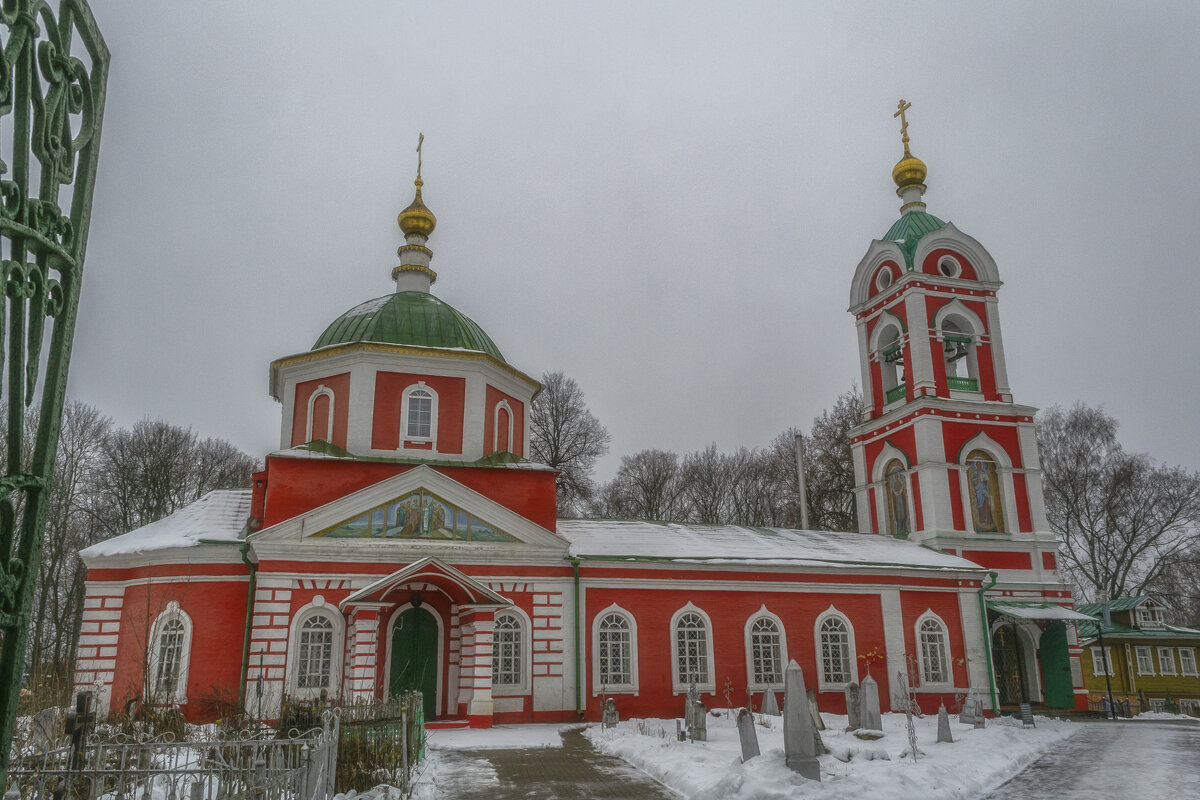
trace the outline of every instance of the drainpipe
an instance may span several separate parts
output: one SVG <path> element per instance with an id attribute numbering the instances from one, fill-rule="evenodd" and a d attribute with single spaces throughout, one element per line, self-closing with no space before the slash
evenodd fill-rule
<path id="1" fill-rule="evenodd" d="M 248 558 L 249 547 L 248 543 L 244 542 L 240 546 L 240 552 L 242 560 L 249 569 L 249 575 L 247 605 L 244 628 L 243 646 L 239 682 L 238 705 L 245 703 L 245 697 L 252 616 L 256 589 L 257 565 Z"/>
<path id="2" fill-rule="evenodd" d="M 579 558 L 573 557 L 570 562 L 574 573 L 574 642 L 575 646 L 574 673 L 576 713 L 579 719 L 583 719 L 581 675 L 580 665 L 582 656 L 580 648 L 581 641 L 580 628 L 581 611 L 580 606 L 580 580 L 579 567 L 581 562 Z"/>
<path id="3" fill-rule="evenodd" d="M 984 593 L 994 587 L 998 581 L 998 572 L 990 572 L 988 576 L 990 583 L 981 586 L 978 592 L 981 617 L 985 639 L 985 652 L 989 687 L 992 709 L 995 714 L 999 714 L 998 702 L 996 691 L 991 653 L 991 638 L 988 623 Z"/>

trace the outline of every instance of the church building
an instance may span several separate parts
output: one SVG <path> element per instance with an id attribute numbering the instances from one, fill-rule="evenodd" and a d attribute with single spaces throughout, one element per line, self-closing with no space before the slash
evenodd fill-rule
<path id="1" fill-rule="evenodd" d="M 675 717 L 693 684 L 708 706 L 762 704 L 765 691 L 782 691 L 784 666 L 796 659 L 825 711 L 845 713 L 844 688 L 871 675 L 886 707 L 899 707 L 910 693 L 929 712 L 973 689 L 995 710 L 1024 701 L 1062 709 L 1086 704 L 1070 592 L 1059 574 L 1042 500 L 1032 408 L 1015 404 L 1008 384 L 998 313 L 996 264 L 979 242 L 924 210 L 925 165 L 910 154 L 904 119 L 904 157 L 893 171 L 902 203 L 900 219 L 868 249 L 852 278 L 850 310 L 857 325 L 867 412 L 852 436 L 860 533 L 556 517 L 555 471 L 529 460 L 530 408 L 541 388 L 471 319 L 435 295 L 430 242 L 437 220 L 423 200 L 419 167 L 414 200 L 397 218 L 404 240 L 391 274 L 396 290 L 351 308 L 329 324 L 311 347 L 270 364 L 270 393 L 281 405 L 280 443 L 248 490 L 217 491 L 155 523 L 87 548 L 86 606 L 78 649 L 77 688 L 97 690 L 100 710 L 117 713 L 137 702 L 178 705 L 193 722 L 212 719 L 232 700 L 263 719 L 278 719 L 285 698 L 370 702 L 413 687 L 423 692 L 426 721 L 447 725 L 597 719 L 604 696 L 614 696 L 623 716 Z"/>

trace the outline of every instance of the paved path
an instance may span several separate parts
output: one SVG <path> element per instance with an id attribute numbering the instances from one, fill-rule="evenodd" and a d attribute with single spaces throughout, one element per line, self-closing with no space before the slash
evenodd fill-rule
<path id="1" fill-rule="evenodd" d="M 592 798 L 610 800 L 678 800 L 676 794 L 620 759 L 597 752 L 577 729 L 562 733 L 563 747 L 477 750 L 444 750 L 439 752 L 439 762 L 448 768 L 439 771 L 438 787 L 444 797 L 458 800 L 588 800 Z"/>
<path id="2" fill-rule="evenodd" d="M 1200 725 L 1145 722 L 1085 723 L 1086 729 L 1067 740 L 988 796 L 986 800 L 1021 800 L 1028 798 L 1063 800 L 1110 798 L 1134 798 L 1138 800 L 1182 800 L 1200 797 Z"/>

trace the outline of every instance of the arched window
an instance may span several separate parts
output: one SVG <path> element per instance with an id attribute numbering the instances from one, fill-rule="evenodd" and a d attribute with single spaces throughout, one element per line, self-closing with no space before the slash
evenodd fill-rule
<path id="1" fill-rule="evenodd" d="M 1003 505 L 996 462 L 989 454 L 982 450 L 975 450 L 968 454 L 966 461 L 967 481 L 974 531 L 979 533 L 1004 532 Z"/>
<path id="2" fill-rule="evenodd" d="M 493 430 L 493 450 L 497 452 L 502 451 L 515 452 L 516 448 L 513 442 L 514 432 L 514 419 L 512 410 L 507 401 L 502 400 L 494 407 Z"/>
<path id="3" fill-rule="evenodd" d="M 492 680 L 493 686 L 513 688 L 523 686 L 524 664 L 523 627 L 522 620 L 514 613 L 503 613 L 496 616 L 493 639 L 493 657 Z"/>
<path id="4" fill-rule="evenodd" d="M 323 690 L 332 695 L 336 694 L 340 684 L 343 628 L 341 618 L 327 605 L 322 597 L 318 595 L 311 604 L 293 616 L 289 657 L 290 667 L 286 674 L 288 689 L 300 698 L 318 697 Z"/>
<path id="5" fill-rule="evenodd" d="M 332 679 L 334 630 L 331 620 L 326 615 L 315 615 L 309 617 L 300 625 L 299 632 L 297 659 L 296 685 L 298 689 L 307 690 L 328 689 Z"/>
<path id="6" fill-rule="evenodd" d="M 598 620 L 596 631 L 596 662 L 595 681 L 600 691 L 607 691 L 636 688 L 635 638 L 633 624 L 630 618 L 619 610 L 601 614 Z"/>
<path id="7" fill-rule="evenodd" d="M 697 609 L 690 605 L 678 613 L 673 621 L 673 632 L 675 648 L 675 661 L 674 665 L 675 691 L 684 691 L 694 683 L 701 690 L 713 691 L 714 683 L 711 666 L 711 654 L 712 642 L 711 631 L 707 618 Z"/>
<path id="8" fill-rule="evenodd" d="M 431 438 L 432 428 L 432 409 L 433 399 L 431 394 L 423 389 L 417 389 L 410 393 L 407 400 L 407 415 L 406 438 L 411 439 L 426 439 Z"/>
<path id="9" fill-rule="evenodd" d="M 778 622 L 770 617 L 760 616 L 751 623 L 749 634 L 749 644 L 751 660 L 751 686 L 765 688 L 783 685 L 783 670 L 784 660 L 782 631 Z"/>
<path id="10" fill-rule="evenodd" d="M 949 658 L 946 631 L 941 621 L 929 615 L 918 624 L 918 633 L 920 653 L 920 675 L 922 684 L 947 684 L 952 682 L 952 675 Z"/>
<path id="11" fill-rule="evenodd" d="M 156 620 L 153 627 L 147 690 L 149 694 L 148 701 L 152 703 L 186 703 L 186 686 L 190 658 L 191 630 L 191 619 L 181 610 L 176 602 L 172 601 L 167 608 Z"/>
<path id="12" fill-rule="evenodd" d="M 889 530 L 893 536 L 901 537 L 911 534 L 911 526 L 909 520 L 907 482 L 905 468 L 902 462 L 898 459 L 894 459 L 886 465 L 884 474 L 887 514 Z"/>
<path id="13" fill-rule="evenodd" d="M 894 324 L 888 323 L 881 333 L 879 341 L 878 358 L 881 368 L 882 387 L 885 393 L 884 405 L 904 398 L 906 382 L 904 370 L 903 343 L 900 329 Z"/>
<path id="14" fill-rule="evenodd" d="M 840 615 L 830 614 L 819 621 L 820 681 L 821 689 L 842 687 L 854 679 L 853 662 L 852 631 L 848 621 Z"/>
<path id="15" fill-rule="evenodd" d="M 319 441 L 331 442 L 333 435 L 333 419 L 335 399 L 333 392 L 322 383 L 309 397 L 307 413 L 307 420 L 306 441 Z"/>

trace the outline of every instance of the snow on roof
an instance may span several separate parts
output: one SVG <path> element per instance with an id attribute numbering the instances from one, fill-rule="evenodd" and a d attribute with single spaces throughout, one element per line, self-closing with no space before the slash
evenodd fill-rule
<path id="1" fill-rule="evenodd" d="M 893 566 L 929 569 L 980 570 L 979 566 L 967 560 L 906 541 L 880 535 L 774 528 L 756 528 L 728 525 L 707 525 L 615 520 L 558 520 L 558 533 L 571 543 L 570 554 L 584 558 L 669 560 L 678 563 L 738 563 L 827 566 Z"/>
<path id="2" fill-rule="evenodd" d="M 98 543 L 80 551 L 83 557 L 107 556 L 139 553 L 163 549 L 195 546 L 203 540 L 238 541 L 250 514 L 251 489 L 239 490 L 215 490 L 164 518 L 132 531 Z"/>

